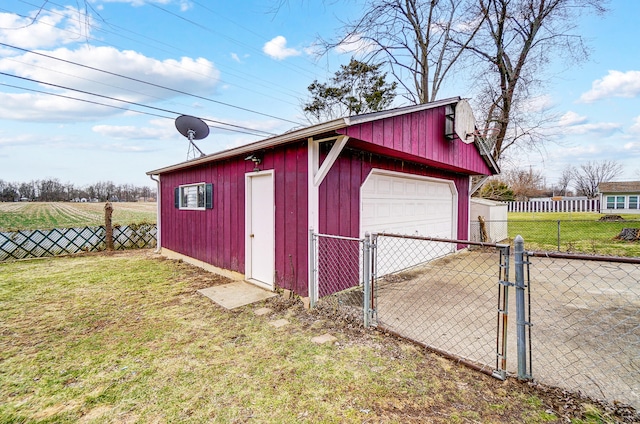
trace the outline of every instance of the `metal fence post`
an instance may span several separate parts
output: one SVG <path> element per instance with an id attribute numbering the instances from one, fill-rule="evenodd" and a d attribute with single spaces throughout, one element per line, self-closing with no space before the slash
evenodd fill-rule
<path id="1" fill-rule="evenodd" d="M 364 327 L 368 328 L 370 324 L 371 287 L 371 239 L 370 234 L 367 232 L 364 239 L 363 246 L 363 287 L 364 291 L 363 296 L 363 317 Z"/>
<path id="2" fill-rule="evenodd" d="M 518 373 L 518 379 L 531 379 L 530 373 L 527 369 L 527 350 L 526 329 L 527 323 L 525 318 L 526 314 L 525 307 L 525 293 L 524 270 L 524 239 L 519 234 L 514 241 L 515 249 L 514 253 L 515 271 L 516 309 L 517 335 L 517 351 Z"/>
<path id="3" fill-rule="evenodd" d="M 561 228 L 560 230 L 561 225 L 561 221 L 559 220 L 557 220 L 557 248 L 559 253 L 561 250 Z"/>

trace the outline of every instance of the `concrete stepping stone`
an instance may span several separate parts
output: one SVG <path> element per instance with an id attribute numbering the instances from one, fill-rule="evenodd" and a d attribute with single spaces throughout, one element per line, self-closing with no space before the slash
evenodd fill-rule
<path id="1" fill-rule="evenodd" d="M 262 316 L 267 315 L 273 312 L 273 310 L 269 308 L 265 307 L 261 307 L 263 308 L 256 309 L 254 312 L 256 316 Z"/>
<path id="2" fill-rule="evenodd" d="M 311 340 L 312 342 L 317 344 L 332 343 L 338 340 L 337 339 L 336 337 L 330 334 L 327 333 L 320 336 L 313 337 Z"/>
<path id="3" fill-rule="evenodd" d="M 269 324 L 270 325 L 276 328 L 280 328 L 289 324 L 289 323 L 290 322 L 285 319 L 278 319 L 280 320 L 270 321 Z"/>

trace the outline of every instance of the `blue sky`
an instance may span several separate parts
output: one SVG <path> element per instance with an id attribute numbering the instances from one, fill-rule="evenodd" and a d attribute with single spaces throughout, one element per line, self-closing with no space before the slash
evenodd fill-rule
<path id="1" fill-rule="evenodd" d="M 117 184 L 153 185 L 144 172 L 186 160 L 188 142 L 175 130 L 172 111 L 235 125 L 234 129 L 263 135 L 259 136 L 213 128 L 207 138 L 196 143 L 207 154 L 261 139 L 266 133 L 277 134 L 308 124 L 300 109 L 313 79 L 324 81 L 352 56 L 335 50 L 319 60 L 311 54 L 317 36 L 334 37 L 345 19 L 356 17 L 361 9 L 356 2 L 313 1 L 287 2 L 274 13 L 278 0 L 232 2 L 228 1 L 150 0 L 89 1 L 93 10 L 77 9 L 79 2 L 32 0 L 4 0 L 0 5 L 0 75 L 0 179 L 19 182 L 53 177 L 80 186 L 107 179 Z M 640 179 L 640 52 L 637 44 L 640 39 L 640 2 L 632 0 L 613 0 L 605 17 L 585 17 L 578 26 L 592 50 L 590 61 L 568 68 L 561 62 L 549 64 L 552 79 L 538 100 L 558 117 L 543 153 L 513 154 L 508 166 L 543 169 L 549 183 L 554 183 L 566 164 L 576 165 L 590 160 L 617 159 L 625 168 L 621 179 Z M 442 96 L 473 97 L 473 89 L 462 80 L 449 82 Z M 119 102 L 107 97 L 150 106 L 156 110 Z M 66 97 L 82 98 L 99 104 L 81 102 Z M 42 55 L 60 57 L 68 62 L 57 61 Z M 56 84 L 54 88 L 28 79 Z M 37 91 L 51 92 L 65 97 L 50 96 Z M 81 91 L 106 96 L 98 98 Z"/>

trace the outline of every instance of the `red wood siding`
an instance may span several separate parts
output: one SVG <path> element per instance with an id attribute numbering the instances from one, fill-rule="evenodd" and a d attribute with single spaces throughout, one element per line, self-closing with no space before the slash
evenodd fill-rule
<path id="1" fill-rule="evenodd" d="M 319 188 L 319 232 L 352 237 L 360 237 L 360 188 L 373 168 L 450 180 L 454 181 L 458 194 L 458 239 L 468 238 L 469 202 L 469 174 L 491 175 L 491 171 L 473 144 L 469 145 L 458 140 L 448 141 L 444 135 L 445 111 L 440 107 L 355 125 L 339 131 L 350 136 L 350 140 Z M 244 160 L 244 156 L 213 160 L 208 163 L 161 174 L 161 239 L 163 247 L 219 267 L 245 274 L 245 174 L 253 171 L 253 163 Z M 265 150 L 260 168 L 264 170 L 274 169 L 275 229 L 275 286 L 290 289 L 303 296 L 308 294 L 307 278 L 308 258 L 308 163 L 307 140 L 301 140 Z M 202 182 L 214 184 L 213 209 L 201 211 L 178 210 L 174 206 L 174 188 L 180 185 Z M 332 143 L 322 143 L 321 157 L 325 158 Z"/>
<path id="2" fill-rule="evenodd" d="M 456 172 L 471 174 L 492 175 L 491 171 L 474 144 L 466 144 L 457 139 L 451 141 L 446 139 L 444 132 L 445 124 L 445 108 L 441 107 L 378 120 L 352 126 L 338 131 L 355 139 L 352 146 L 384 155 L 412 161 Z"/>
<path id="3" fill-rule="evenodd" d="M 458 215 L 457 234 L 459 239 L 466 239 L 468 235 L 469 204 L 468 200 L 469 186 L 469 179 L 467 175 L 456 174 L 409 162 L 380 156 L 372 153 L 346 149 L 341 154 L 321 185 L 319 192 L 319 229 L 321 233 L 351 237 L 360 237 L 360 188 L 373 168 L 443 179 L 453 181 L 458 192 Z"/>
<path id="4" fill-rule="evenodd" d="M 237 157 L 161 175 L 161 242 L 163 247 L 219 267 L 245 274 L 245 174 L 253 171 L 253 163 Z M 267 151 L 260 166 L 262 170 L 274 169 L 275 199 L 275 286 L 291 289 L 303 295 L 307 293 L 308 234 L 307 183 L 307 154 L 306 141 Z M 174 188 L 180 185 L 200 182 L 213 183 L 213 209 L 201 211 L 180 210 L 174 207 Z"/>

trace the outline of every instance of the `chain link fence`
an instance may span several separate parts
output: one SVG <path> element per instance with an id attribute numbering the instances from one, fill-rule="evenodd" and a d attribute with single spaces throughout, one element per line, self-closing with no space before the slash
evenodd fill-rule
<path id="1" fill-rule="evenodd" d="M 379 328 L 412 340 L 440 353 L 450 356 L 486 373 L 504 378 L 506 353 L 505 334 L 508 313 L 506 301 L 508 287 L 499 283 L 506 278 L 509 247 L 489 244 L 481 245 L 470 245 L 466 242 L 430 238 L 389 235 L 378 235 L 374 237 L 375 244 L 373 293 L 375 312 L 375 324 Z"/>
<path id="2" fill-rule="evenodd" d="M 0 261 L 16 259 L 23 259 L 106 250 L 106 230 L 104 226 L 95 227 L 67 228 L 44 230 L 26 230 L 11 232 L 0 232 Z M 113 239 L 114 249 L 121 250 L 139 248 L 150 248 L 156 246 L 157 228 L 155 224 L 136 224 L 138 225 L 119 226 L 113 227 Z"/>
<path id="3" fill-rule="evenodd" d="M 531 327 L 531 372 L 535 379 L 546 384 L 582 393 L 591 397 L 630 404 L 640 410 L 640 258 L 600 258 L 586 255 L 564 254 L 540 252 L 528 252 L 527 257 L 530 293 Z"/>
<path id="4" fill-rule="evenodd" d="M 363 320 L 364 287 L 363 283 L 365 276 L 363 258 L 364 260 L 364 240 L 346 237 L 317 234 L 312 232 L 310 236 L 311 248 L 311 253 L 310 257 L 312 273 L 309 286 L 310 306 L 328 308 L 335 312 L 340 309 L 342 314 L 359 320 Z"/>
<path id="5" fill-rule="evenodd" d="M 591 220 L 528 220 L 486 221 L 484 225 L 477 221 L 471 221 L 471 241 L 504 242 L 512 242 L 516 235 L 521 235 L 525 240 L 527 250 L 535 250 L 570 252 L 619 256 L 640 257 L 640 220 L 605 218 L 610 220 L 597 221 Z M 507 234 L 507 240 L 491 240 L 487 238 L 488 228 L 492 229 L 491 233 Z"/>
<path id="6" fill-rule="evenodd" d="M 320 304 L 327 300 L 334 310 L 348 307 L 352 317 L 357 315 L 364 323 L 413 341 L 495 377 L 517 376 L 611 402 L 620 402 L 640 410 L 640 257 L 611 257 L 555 252 L 525 251 L 523 238 L 516 237 L 515 246 L 385 234 L 379 234 L 363 240 L 317 235 L 312 237 L 312 257 L 317 293 L 322 293 Z"/>

